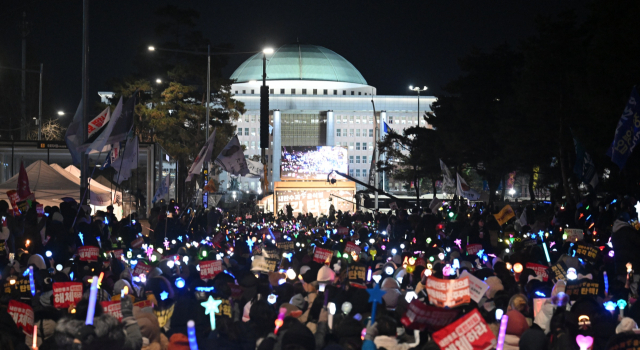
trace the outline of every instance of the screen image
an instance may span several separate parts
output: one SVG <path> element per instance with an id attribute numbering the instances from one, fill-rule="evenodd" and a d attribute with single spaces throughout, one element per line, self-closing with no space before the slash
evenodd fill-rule
<path id="1" fill-rule="evenodd" d="M 343 212 L 354 212 L 354 204 L 335 197 L 331 197 L 331 194 L 338 196 L 352 202 L 354 201 L 354 195 L 353 191 L 343 190 L 280 190 L 276 192 L 276 203 L 277 213 L 281 210 L 286 213 L 285 205 L 290 204 L 292 207 L 294 215 L 301 213 L 305 214 L 311 212 L 315 216 L 322 214 L 328 215 L 330 205 L 333 204 L 336 211 L 340 210 Z"/>
<path id="2" fill-rule="evenodd" d="M 334 170 L 345 173 L 348 173 L 348 164 L 347 149 L 343 147 L 321 146 L 282 146 L 281 169 L 281 180 L 319 180 L 326 181 L 327 174 Z"/>

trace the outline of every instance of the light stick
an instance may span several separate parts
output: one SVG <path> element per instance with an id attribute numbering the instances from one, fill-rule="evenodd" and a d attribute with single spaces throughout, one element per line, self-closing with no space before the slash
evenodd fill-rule
<path id="1" fill-rule="evenodd" d="M 544 250 L 546 258 L 547 261 L 549 266 L 551 266 L 550 262 L 550 258 L 549 253 L 547 248 L 546 243 L 542 242 L 542 243 Z"/>
<path id="2" fill-rule="evenodd" d="M 387 292 L 380 289 L 380 286 L 381 285 L 377 284 L 373 287 L 375 288 L 367 289 L 368 294 L 370 295 L 369 300 L 373 305 L 372 304 L 371 320 L 371 324 L 375 323 L 375 318 L 376 314 L 377 304 L 382 303 L 382 296 Z"/>
<path id="3" fill-rule="evenodd" d="M 198 350 L 198 347 L 196 337 L 195 328 L 195 324 L 193 320 L 189 320 L 187 324 L 188 329 L 187 329 L 189 345 L 190 346 L 190 350 Z"/>
<path id="4" fill-rule="evenodd" d="M 34 350 L 38 350 L 37 343 L 37 325 L 34 325 L 33 329 L 32 348 Z"/>
<path id="5" fill-rule="evenodd" d="M 30 289 L 32 296 L 35 296 L 36 292 L 35 284 L 34 281 L 33 268 L 31 265 L 29 268 L 29 275 Z"/>
<path id="6" fill-rule="evenodd" d="M 328 309 L 329 313 L 328 318 L 328 325 L 329 329 L 333 329 L 333 317 L 336 311 L 336 307 L 335 303 L 331 302 L 329 303 L 328 304 Z"/>
<path id="7" fill-rule="evenodd" d="M 624 318 L 624 309 L 626 308 L 627 304 L 627 302 L 623 299 L 621 299 L 617 301 L 617 305 L 620 311 L 620 317 L 623 318 Z"/>
<path id="8" fill-rule="evenodd" d="M 90 289 L 89 303 L 85 324 L 88 325 L 93 325 L 95 309 L 98 289 L 98 276 L 93 276 L 92 283 Z"/>
<path id="9" fill-rule="evenodd" d="M 608 296 L 609 283 L 607 273 L 605 270 L 603 273 L 604 284 L 605 288 L 605 297 Z"/>
<path id="10" fill-rule="evenodd" d="M 210 316 L 210 320 L 211 328 L 212 331 L 216 329 L 215 313 L 220 311 L 219 310 L 219 306 L 222 302 L 222 300 L 216 300 L 211 296 L 209 296 L 208 300 L 200 304 L 204 307 L 205 307 L 205 315 L 209 315 Z"/>
<path id="11" fill-rule="evenodd" d="M 588 350 L 593 344 L 593 338 L 590 336 L 588 336 L 579 335 L 576 337 L 576 341 L 580 348 L 580 350 Z"/>
<path id="12" fill-rule="evenodd" d="M 501 321 L 497 343 L 496 350 L 503 350 L 506 333 L 507 326 L 508 322 L 508 317 L 507 315 L 503 315 Z"/>
<path id="13" fill-rule="evenodd" d="M 128 286 L 124 286 L 124 287 L 121 291 L 121 298 L 125 297 L 124 296 L 128 294 Z"/>
<path id="14" fill-rule="evenodd" d="M 287 311 L 286 308 L 280 308 L 278 317 L 275 322 L 275 325 L 274 334 L 278 334 L 277 333 L 279 329 L 283 324 L 283 319 L 285 318 L 286 312 Z"/>

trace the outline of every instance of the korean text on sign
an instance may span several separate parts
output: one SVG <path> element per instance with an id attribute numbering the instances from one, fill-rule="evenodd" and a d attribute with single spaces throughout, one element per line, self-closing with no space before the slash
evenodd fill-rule
<path id="1" fill-rule="evenodd" d="M 200 262 L 200 279 L 211 279 L 213 278 L 222 271 L 222 260 L 217 260 L 215 261 L 204 261 Z"/>
<path id="2" fill-rule="evenodd" d="M 485 350 L 493 348 L 496 342 L 495 337 L 484 321 L 478 310 L 474 309 L 473 311 L 449 325 L 434 333 L 432 337 L 441 349 L 446 350 Z"/>
<path id="3" fill-rule="evenodd" d="M 470 303 L 469 277 L 463 277 L 458 279 L 450 280 L 439 279 L 434 277 L 429 277 L 427 280 L 427 284 L 426 288 L 430 303 L 433 305 L 440 307 L 448 307 L 452 308 L 460 305 Z"/>
<path id="4" fill-rule="evenodd" d="M 64 282 L 62 283 L 53 283 L 54 307 L 57 308 L 67 308 L 72 305 L 76 305 L 80 301 L 82 300 L 83 287 L 81 282 Z"/>
<path id="5" fill-rule="evenodd" d="M 325 249 L 316 247 L 313 258 L 313 261 L 320 263 L 323 263 L 332 256 L 332 251 Z"/>

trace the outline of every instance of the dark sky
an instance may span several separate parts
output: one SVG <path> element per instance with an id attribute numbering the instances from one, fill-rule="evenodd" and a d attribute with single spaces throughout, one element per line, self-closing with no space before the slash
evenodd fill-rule
<path id="1" fill-rule="evenodd" d="M 513 44 L 534 33 L 534 19 L 537 14 L 553 15 L 571 7 L 584 12 L 584 0 L 494 1 L 485 0 L 397 1 L 225 1 L 202 0 L 182 1 L 92 0 L 90 13 L 91 83 L 92 98 L 98 101 L 97 91 L 108 90 L 106 80 L 131 73 L 136 48 L 155 42 L 152 20 L 154 10 L 168 3 L 173 3 L 181 7 L 188 6 L 200 12 L 199 29 L 215 43 L 231 43 L 239 51 L 258 51 L 267 43 L 273 47 L 297 41 L 324 46 L 343 56 L 357 68 L 369 83 L 377 88 L 378 94 L 407 94 L 408 85 L 427 85 L 432 93 L 439 94 L 443 85 L 458 75 L 457 60 L 473 47 L 488 49 L 505 42 Z M 28 39 L 28 61 L 34 69 L 40 62 L 44 62 L 46 99 L 51 101 L 49 113 L 61 109 L 72 115 L 81 96 L 82 0 L 43 1 L 25 0 L 4 0 L 0 6 L 0 65 L 19 67 L 21 54 L 20 21 L 22 11 L 27 11 L 27 18 L 31 23 Z M 248 55 L 234 56 L 225 72 L 228 77 Z"/>

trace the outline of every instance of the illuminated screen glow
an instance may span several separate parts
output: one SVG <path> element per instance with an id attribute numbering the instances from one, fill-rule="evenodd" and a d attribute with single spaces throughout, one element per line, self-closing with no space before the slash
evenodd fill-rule
<path id="1" fill-rule="evenodd" d="M 281 180 L 319 180 L 326 181 L 327 175 L 333 170 L 344 173 L 348 173 L 348 162 L 347 149 L 343 147 L 321 146 L 287 146 L 282 147 L 281 168 Z"/>
<path id="2" fill-rule="evenodd" d="M 306 190 L 276 190 L 276 201 L 277 211 L 283 210 L 286 213 L 285 205 L 290 204 L 293 209 L 294 216 L 300 213 L 306 214 L 310 212 L 317 216 L 320 214 L 328 214 L 330 205 L 333 204 L 336 211 L 340 210 L 343 212 L 354 212 L 353 206 L 354 196 L 353 191 L 343 190 L 317 190 L 310 189 Z M 331 194 L 343 198 L 344 200 L 330 196 Z M 332 198 L 331 202 L 328 201 Z"/>

